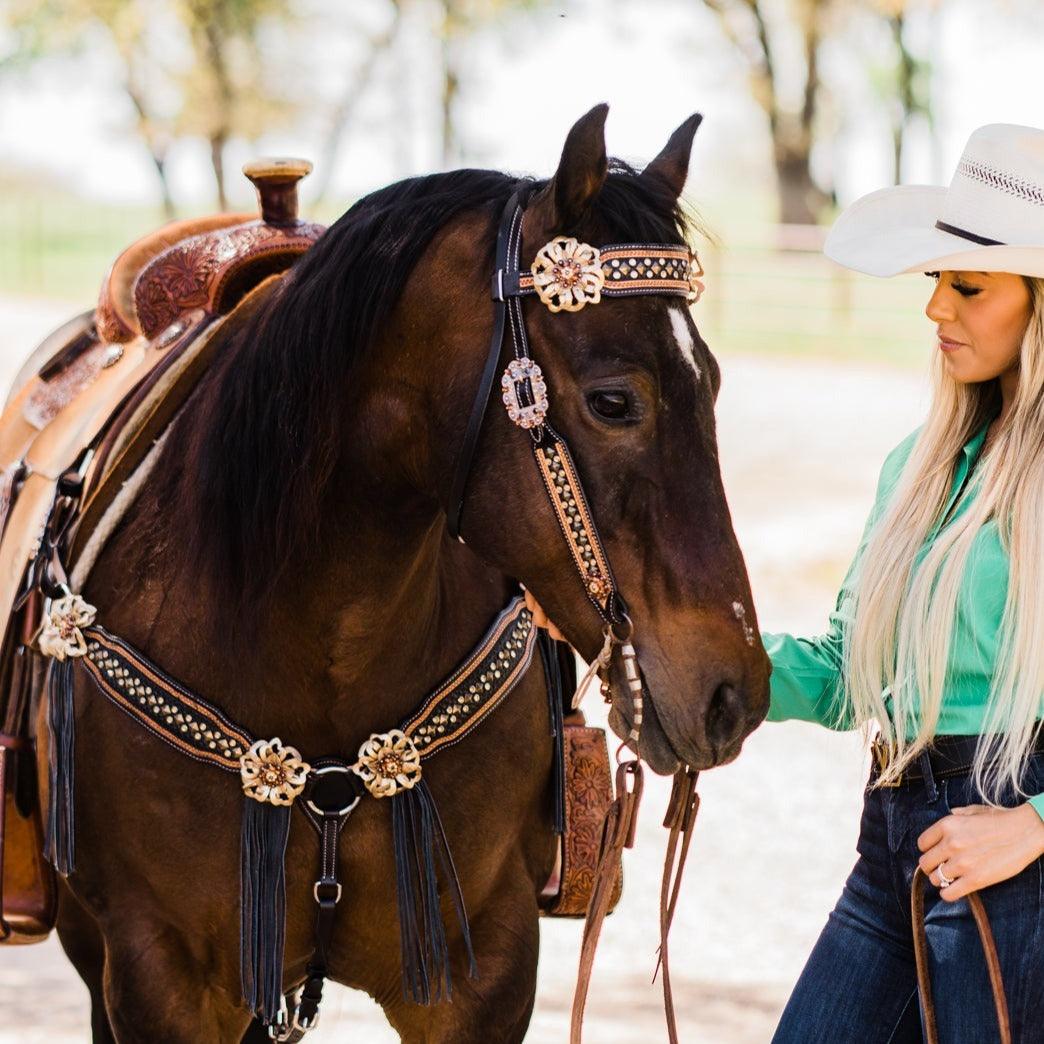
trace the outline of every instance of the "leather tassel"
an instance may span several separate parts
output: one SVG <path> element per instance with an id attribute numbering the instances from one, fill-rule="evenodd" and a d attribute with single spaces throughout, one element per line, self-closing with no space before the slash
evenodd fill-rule
<path id="1" fill-rule="evenodd" d="M 281 1008 L 285 925 L 285 858 L 290 826 L 290 807 L 273 805 L 245 797 L 243 811 L 241 837 L 241 979 L 244 999 L 251 1011 L 267 1026 L 275 1021 Z"/>
<path id="2" fill-rule="evenodd" d="M 564 753 L 563 712 L 564 688 L 558 644 L 545 629 L 539 629 L 537 637 L 548 697 L 551 730 L 554 746 L 552 771 L 553 813 L 553 831 L 560 836 L 565 831 Z"/>
<path id="3" fill-rule="evenodd" d="M 459 883 L 441 821 L 427 785 L 422 779 L 418 784 L 395 795 L 392 801 L 393 836 L 399 916 L 403 994 L 406 999 L 424 1005 L 451 998 L 452 987 L 449 953 L 440 905 L 439 873 L 449 889 L 469 958 L 469 978 L 477 975 L 467 916 Z"/>
<path id="4" fill-rule="evenodd" d="M 50 736 L 49 763 L 49 804 L 45 856 L 59 874 L 67 877 L 75 867 L 74 780 L 75 731 L 73 697 L 73 659 L 60 660 L 54 659 L 50 665 L 48 679 L 48 723 Z"/>

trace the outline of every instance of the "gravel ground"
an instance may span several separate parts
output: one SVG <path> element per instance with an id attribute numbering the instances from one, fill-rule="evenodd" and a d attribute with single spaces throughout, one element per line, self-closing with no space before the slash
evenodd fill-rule
<path id="1" fill-rule="evenodd" d="M 858 738 L 792 723 L 762 727 L 749 739 L 739 760 L 701 779 L 702 806 L 672 939 L 672 965 L 681 1036 L 707 1044 L 753 1044 L 768 1041 L 783 1004 L 852 864 L 866 764 Z M 821 630 L 869 509 L 878 470 L 886 452 L 916 425 L 925 405 L 922 381 L 907 371 L 731 356 L 722 359 L 724 382 L 718 406 L 722 466 L 737 531 L 747 559 L 762 629 L 811 634 Z M 659 825 L 669 789 L 668 780 L 648 779 L 637 848 L 626 855 L 624 899 L 605 926 L 589 1001 L 586 1039 L 597 1044 L 637 1044 L 665 1039 L 658 986 L 650 983 L 657 940 L 657 902 L 665 833 Z M 89 1036 L 86 993 L 53 939 L 43 945 L 0 951 L 0 1043 L 83 1041 Z M 544 920 L 537 1006 L 527 1040 L 539 1044 L 565 1041 L 579 946 L 579 923 Z M 78 308 L 0 299 L 0 369 L 10 374 L 38 338 Z M 347 1039 L 376 1044 L 396 1040 L 368 997 L 332 986 L 314 1043 Z"/>

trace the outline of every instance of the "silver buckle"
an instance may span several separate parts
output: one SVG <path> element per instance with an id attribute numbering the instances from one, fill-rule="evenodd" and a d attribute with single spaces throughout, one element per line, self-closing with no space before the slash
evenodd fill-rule
<path id="1" fill-rule="evenodd" d="M 341 882 L 336 882 L 336 894 L 334 900 L 334 905 L 338 904 L 341 898 L 343 889 Z M 318 904 L 320 901 L 318 890 L 323 882 L 318 881 L 313 884 L 313 897 Z"/>

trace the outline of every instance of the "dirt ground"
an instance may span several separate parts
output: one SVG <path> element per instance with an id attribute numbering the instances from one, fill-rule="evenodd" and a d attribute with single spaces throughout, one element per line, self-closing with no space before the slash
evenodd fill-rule
<path id="1" fill-rule="evenodd" d="M 672 938 L 672 967 L 682 1040 L 705 1044 L 760 1044 L 770 1039 L 777 1017 L 852 863 L 865 764 L 858 738 L 797 723 L 764 726 L 749 738 L 740 759 L 701 778 L 702 807 Z M 864 366 L 727 356 L 721 359 L 725 379 L 717 409 L 724 478 L 763 629 L 813 635 L 821 630 L 870 505 L 877 473 L 886 453 L 917 424 L 925 404 L 923 382 L 911 372 Z M 669 790 L 667 780 L 647 780 L 637 847 L 625 857 L 625 893 L 620 908 L 606 923 L 588 1006 L 586 1039 L 594 1044 L 639 1044 L 665 1040 L 659 985 L 650 984 L 657 942 L 657 901 L 665 833 L 659 825 Z M 89 1037 L 86 993 L 53 940 L 37 947 L 0 950 L 0 1042 L 81 1042 Z M 546 920 L 542 924 L 538 996 L 528 1042 L 554 1044 L 565 1040 L 579 945 L 579 923 Z M 331 986 L 314 1044 L 346 1039 L 374 1044 L 396 1040 L 369 998 Z M 76 309 L 0 299 L 0 378 L 10 373 L 39 337 Z"/>

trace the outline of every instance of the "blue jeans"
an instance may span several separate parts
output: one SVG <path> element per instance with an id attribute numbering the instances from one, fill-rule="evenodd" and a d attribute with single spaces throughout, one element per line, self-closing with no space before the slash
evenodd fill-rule
<path id="1" fill-rule="evenodd" d="M 918 858 L 917 837 L 933 822 L 949 814 L 951 808 L 983 801 L 966 774 L 933 780 L 927 765 L 924 780 L 866 792 L 857 850 L 858 859 L 792 993 L 773 1038 L 773 1044 L 917 1044 L 923 1040 L 910 917 L 911 882 Z M 940 1044 L 997 1044 L 997 1021 L 981 946 L 967 900 L 943 901 L 929 882 L 925 894 L 929 962 Z M 1040 858 L 1015 877 L 980 891 L 998 947 L 1015 1044 L 1044 1042 L 1044 926 L 1042 922 L 1042 862 Z M 1029 794 L 1044 792 L 1044 753 L 1032 754 L 1023 786 Z M 1001 803 L 1013 806 L 1021 801 L 1009 792 Z"/>

